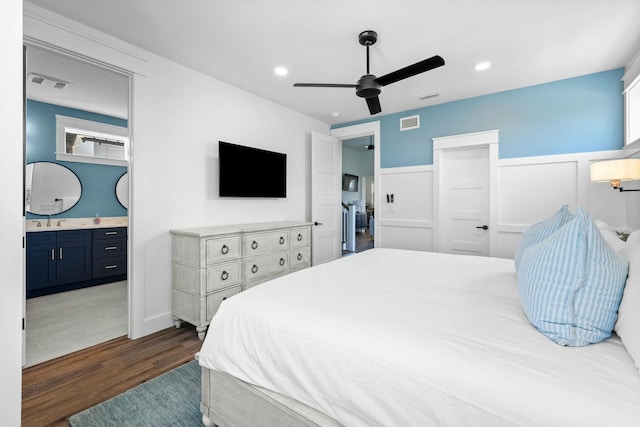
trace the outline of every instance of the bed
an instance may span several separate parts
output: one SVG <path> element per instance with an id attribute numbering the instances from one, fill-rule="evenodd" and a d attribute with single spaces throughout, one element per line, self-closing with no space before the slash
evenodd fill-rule
<path id="1" fill-rule="evenodd" d="M 204 425 L 233 426 L 595 426 L 640 426 L 640 373 L 630 353 L 616 333 L 601 342 L 584 346 L 560 346 L 535 329 L 522 306 L 514 260 L 378 248 L 287 275 L 242 292 L 224 302 L 213 319 L 199 355 L 203 381 L 202 408 Z"/>

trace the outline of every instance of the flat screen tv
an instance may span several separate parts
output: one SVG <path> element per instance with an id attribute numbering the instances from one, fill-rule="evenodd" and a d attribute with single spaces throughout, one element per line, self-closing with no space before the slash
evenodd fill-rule
<path id="1" fill-rule="evenodd" d="M 342 187 L 343 191 L 349 191 L 354 192 L 358 191 L 358 176 L 353 175 L 349 174 L 344 174 L 343 177 L 343 185 Z"/>
<path id="2" fill-rule="evenodd" d="M 286 198 L 287 154 L 219 141 L 219 197 L 251 197 L 274 198 Z"/>

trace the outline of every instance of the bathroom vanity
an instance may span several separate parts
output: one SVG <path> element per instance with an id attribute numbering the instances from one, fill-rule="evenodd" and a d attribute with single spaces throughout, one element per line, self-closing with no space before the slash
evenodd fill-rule
<path id="1" fill-rule="evenodd" d="M 27 298 L 40 296 L 118 281 L 126 279 L 127 269 L 127 226 L 126 218 L 105 219 L 99 224 L 94 224 L 91 218 L 61 220 L 47 226 L 45 221 L 28 221 L 27 226 L 26 271 Z"/>

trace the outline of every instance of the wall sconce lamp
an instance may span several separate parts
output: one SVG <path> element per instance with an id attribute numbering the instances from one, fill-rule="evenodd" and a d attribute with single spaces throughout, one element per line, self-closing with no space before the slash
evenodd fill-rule
<path id="1" fill-rule="evenodd" d="M 640 191 L 640 189 L 625 190 L 620 186 L 622 181 L 640 180 L 640 159 L 619 159 L 607 161 L 597 162 L 592 163 L 590 173 L 592 183 L 593 182 L 610 182 L 611 187 L 620 191 Z"/>

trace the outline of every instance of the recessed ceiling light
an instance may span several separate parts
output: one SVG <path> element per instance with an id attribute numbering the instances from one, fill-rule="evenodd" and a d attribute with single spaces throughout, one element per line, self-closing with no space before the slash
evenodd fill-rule
<path id="1" fill-rule="evenodd" d="M 332 112 L 331 115 L 332 117 L 336 118 L 340 116 L 340 113 L 338 112 Z"/>
<path id="2" fill-rule="evenodd" d="M 481 62 L 476 65 L 475 68 L 476 71 L 483 71 L 488 69 L 491 65 L 491 63 L 487 61 L 488 62 Z"/>
<path id="3" fill-rule="evenodd" d="M 434 92 L 431 92 L 420 94 L 416 96 L 418 99 L 423 100 L 439 96 L 441 94 L 437 91 L 432 91 Z"/>
<path id="4" fill-rule="evenodd" d="M 284 76 L 288 74 L 288 70 L 284 67 L 276 67 L 274 70 L 275 74 L 279 76 Z"/>

